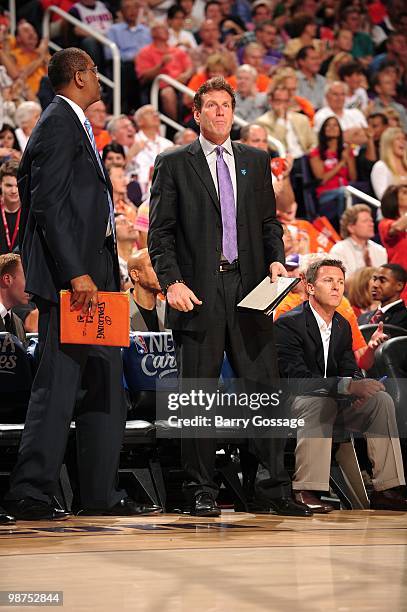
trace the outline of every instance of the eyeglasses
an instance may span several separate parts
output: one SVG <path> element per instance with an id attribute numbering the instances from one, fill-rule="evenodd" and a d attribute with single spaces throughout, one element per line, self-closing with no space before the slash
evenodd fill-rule
<path id="1" fill-rule="evenodd" d="M 77 72 L 92 71 L 98 78 L 99 73 L 98 72 L 98 68 L 96 65 L 85 69 L 78 70 L 80 71 Z"/>

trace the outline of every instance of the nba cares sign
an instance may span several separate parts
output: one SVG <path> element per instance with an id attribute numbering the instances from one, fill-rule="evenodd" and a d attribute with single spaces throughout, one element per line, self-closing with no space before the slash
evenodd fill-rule
<path id="1" fill-rule="evenodd" d="M 132 332 L 130 335 L 130 347 L 123 349 L 123 361 L 125 378 L 129 388 L 141 390 L 155 390 L 156 381 L 164 379 L 177 377 L 177 371 L 174 344 L 171 332 L 153 332 L 137 333 Z"/>
<path id="2" fill-rule="evenodd" d="M 82 344 L 129 347 L 130 322 L 129 303 L 129 297 L 128 293 L 110 292 L 98 292 L 98 302 L 95 314 L 93 316 L 89 313 L 84 314 L 79 310 L 71 311 L 70 306 L 71 291 L 60 291 L 61 331 L 60 335 L 61 343 L 74 344 Z"/>

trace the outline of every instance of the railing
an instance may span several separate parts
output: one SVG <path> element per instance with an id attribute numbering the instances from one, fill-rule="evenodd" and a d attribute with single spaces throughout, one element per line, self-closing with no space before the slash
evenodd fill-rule
<path id="1" fill-rule="evenodd" d="M 16 27 L 16 4 L 15 0 L 9 0 L 9 9 L 10 27 L 10 31 L 13 36 L 15 35 Z"/>
<path id="2" fill-rule="evenodd" d="M 158 110 L 159 106 L 159 82 L 163 81 L 176 89 L 192 98 L 193 98 L 196 92 L 178 81 L 164 74 L 159 74 L 154 80 L 151 88 L 150 97 L 151 104 Z M 277 150 L 278 154 L 282 157 L 284 157 L 286 153 L 284 145 L 278 140 L 268 135 L 268 141 L 271 146 Z M 161 121 L 177 130 L 183 130 L 185 127 L 165 115 L 160 112 L 160 117 Z M 234 123 L 242 127 L 243 127 L 249 123 L 238 116 L 234 115 Z"/>
<path id="3" fill-rule="evenodd" d="M 113 90 L 113 114 L 117 115 L 121 114 L 121 76 L 120 53 L 116 44 L 98 32 L 66 12 L 55 6 L 50 6 L 46 11 L 43 18 L 43 37 L 49 40 L 49 47 L 55 50 L 61 50 L 59 46 L 49 39 L 50 21 L 51 12 L 57 14 L 65 20 L 84 31 L 90 36 L 94 38 L 102 44 L 109 47 L 112 53 L 113 65 L 113 80 L 99 73 L 99 77 L 102 82 Z"/>
<path id="4" fill-rule="evenodd" d="M 370 196 L 350 185 L 344 187 L 346 197 L 346 207 L 348 208 L 353 205 L 352 196 L 356 197 L 360 200 L 377 208 L 380 208 L 381 202 L 377 199 Z"/>

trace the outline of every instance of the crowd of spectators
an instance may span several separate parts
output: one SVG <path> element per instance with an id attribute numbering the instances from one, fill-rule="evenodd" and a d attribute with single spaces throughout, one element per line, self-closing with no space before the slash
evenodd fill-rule
<path id="1" fill-rule="evenodd" d="M 42 36 L 42 17 L 51 4 L 68 12 L 86 27 L 103 34 L 118 46 L 121 55 L 122 115 L 112 115 L 112 92 L 103 85 L 103 100 L 92 105 L 86 112 L 112 182 L 124 289 L 131 285 L 126 264 L 136 251 L 145 248 L 149 221 L 149 193 L 155 156 L 171 147 L 186 145 L 196 139 L 198 130 L 192 115 L 192 97 L 161 80 L 159 87 L 159 109 L 150 104 L 150 88 L 157 75 L 164 74 L 196 91 L 206 79 L 222 75 L 236 90 L 236 115 L 248 123 L 244 128 L 236 121 L 232 133 L 233 139 L 269 151 L 279 218 L 282 224 L 289 270 L 298 272 L 300 259 L 312 253 L 330 252 L 345 263 L 347 271 L 346 292 L 356 317 L 375 308 L 377 301 L 372 296 L 371 280 L 383 265 L 394 264 L 407 268 L 406 242 L 407 218 L 407 12 L 402 2 L 339 0 L 154 0 L 21 0 L 17 7 L 17 29 L 12 35 L 5 5 L 0 15 L 0 160 L 1 191 L 0 254 L 15 249 L 19 204 L 15 186 L 17 165 L 42 109 L 53 99 L 46 73 L 50 52 L 49 41 Z M 112 76 L 112 50 L 91 37 L 89 31 L 52 14 L 50 36 L 60 46 L 76 45 L 89 52 L 100 73 Z M 351 203 L 344 187 L 352 185 L 381 202 L 377 207 L 355 199 Z M 178 131 L 160 121 L 160 111 L 184 127 Z M 271 139 L 279 140 L 286 152 L 283 157 Z M 298 287 L 294 303 L 302 293 Z"/>

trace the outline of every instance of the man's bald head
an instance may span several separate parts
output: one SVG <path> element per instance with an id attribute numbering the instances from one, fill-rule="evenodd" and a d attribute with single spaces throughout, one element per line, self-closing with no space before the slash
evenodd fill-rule
<path id="1" fill-rule="evenodd" d="M 141 287 L 146 290 L 156 293 L 160 292 L 161 290 L 157 277 L 151 263 L 150 256 L 146 247 L 135 252 L 128 260 L 128 271 L 130 279 L 135 286 L 137 284 Z"/>

